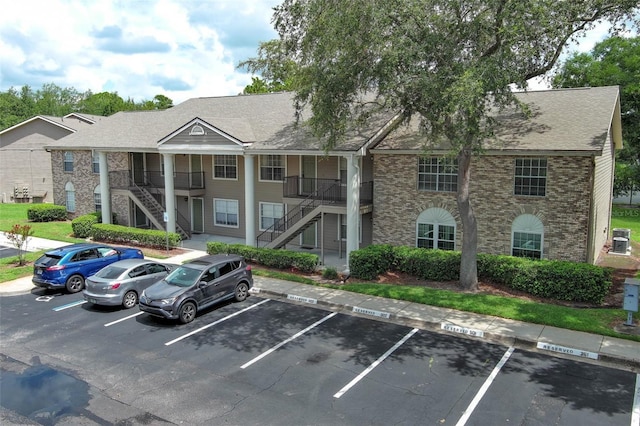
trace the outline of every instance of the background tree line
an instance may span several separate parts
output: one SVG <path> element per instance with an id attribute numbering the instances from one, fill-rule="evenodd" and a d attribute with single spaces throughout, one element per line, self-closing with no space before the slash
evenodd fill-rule
<path id="1" fill-rule="evenodd" d="M 151 100 L 145 100 L 137 102 L 130 98 L 125 100 L 115 92 L 108 92 L 94 93 L 90 91 L 81 92 L 72 87 L 64 88 L 60 87 L 55 84 L 51 83 L 43 85 L 40 89 L 35 90 L 26 85 L 18 89 L 12 87 L 4 92 L 0 92 L 0 131 L 37 115 L 41 115 L 61 117 L 73 112 L 102 116 L 108 116 L 120 111 L 156 110 L 169 108 L 173 106 L 173 101 L 164 95 L 158 94 Z"/>

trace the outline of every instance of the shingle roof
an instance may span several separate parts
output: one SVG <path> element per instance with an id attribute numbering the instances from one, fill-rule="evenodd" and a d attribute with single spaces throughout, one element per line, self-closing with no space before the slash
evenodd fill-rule
<path id="1" fill-rule="evenodd" d="M 194 98 L 164 111 L 121 112 L 101 119 L 100 126 L 91 126 L 60 140 L 60 144 L 50 148 L 103 149 L 125 151 L 138 150 L 157 150 L 158 142 L 196 118 L 200 119 L 243 142 L 251 144 L 249 151 L 305 151 L 322 149 L 322 142 L 311 136 L 303 124 L 296 126 L 292 94 L 288 93 L 202 98 Z M 581 88 L 521 93 L 516 96 L 530 105 L 533 115 L 528 121 L 520 114 L 501 113 L 497 119 L 504 124 L 500 133 L 502 144 L 491 146 L 495 149 L 585 151 L 600 151 L 610 129 L 618 99 L 618 87 Z M 376 146 L 376 150 L 420 150 L 425 139 L 417 130 L 418 120 L 413 119 L 408 126 L 402 126 L 393 131 Z M 356 151 L 369 141 L 395 115 L 390 112 L 373 117 L 364 128 L 352 130 L 334 151 Z"/>
<path id="2" fill-rule="evenodd" d="M 615 120 L 619 123 L 620 117 L 614 115 L 618 101 L 618 86 L 524 92 L 516 94 L 519 100 L 529 105 L 532 114 L 528 119 L 522 114 L 513 110 L 497 113 L 496 117 L 499 123 L 498 140 L 488 142 L 485 147 L 490 150 L 513 151 L 548 151 L 597 152 L 601 150 Z M 386 150 L 403 151 L 419 150 L 424 147 L 425 137 L 418 132 L 418 120 L 413 118 L 409 124 L 398 127 L 376 146 L 374 150 Z M 447 146 L 440 146 L 435 149 L 447 149 Z"/>

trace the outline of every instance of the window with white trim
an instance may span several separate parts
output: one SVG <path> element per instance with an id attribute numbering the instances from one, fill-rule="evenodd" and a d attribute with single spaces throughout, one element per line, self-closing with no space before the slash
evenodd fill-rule
<path id="1" fill-rule="evenodd" d="M 515 170 L 514 191 L 515 195 L 526 196 L 545 196 L 546 192 L 547 160 L 543 158 L 521 158 L 515 160 Z"/>
<path id="2" fill-rule="evenodd" d="M 97 212 L 101 212 L 101 194 L 100 185 L 97 185 L 94 189 L 94 201 L 95 211 Z"/>
<path id="3" fill-rule="evenodd" d="M 517 217 L 512 224 L 512 248 L 511 252 L 512 256 L 532 258 L 537 259 L 541 259 L 543 254 L 542 252 L 544 231 L 544 227 L 541 221 L 537 216 L 530 214 L 524 214 Z"/>
<path id="4" fill-rule="evenodd" d="M 284 216 L 284 205 L 279 203 L 273 203 L 259 202 L 260 220 L 260 230 L 262 231 L 267 229 L 271 227 L 276 221 Z"/>
<path id="5" fill-rule="evenodd" d="M 457 159 L 445 157 L 420 157 L 418 160 L 418 190 L 445 192 L 457 192 L 457 184 L 458 164 Z"/>
<path id="6" fill-rule="evenodd" d="M 239 205 L 238 200 L 220 199 L 214 199 L 214 225 L 219 226 L 232 227 L 237 228 L 239 225 Z"/>
<path id="7" fill-rule="evenodd" d="M 416 246 L 422 248 L 448 250 L 455 250 L 456 223 L 451 213 L 441 208 L 429 208 L 421 213 L 418 217 L 416 228 Z"/>
<path id="8" fill-rule="evenodd" d="M 74 170 L 74 157 L 73 152 L 69 151 L 65 151 L 64 153 L 63 166 L 63 171 L 66 172 L 73 172 Z"/>
<path id="9" fill-rule="evenodd" d="M 76 207 L 75 204 L 75 189 L 74 185 L 70 182 L 67 182 L 65 186 L 66 206 L 67 211 L 70 212 L 75 212 Z"/>
<path id="10" fill-rule="evenodd" d="M 237 180 L 238 173 L 237 168 L 237 155 L 213 155 L 213 171 L 214 169 L 213 178 L 216 179 L 224 179 Z"/>
<path id="11" fill-rule="evenodd" d="M 285 157 L 282 155 L 259 155 L 260 168 L 260 181 L 284 181 L 285 173 Z"/>
<path id="12" fill-rule="evenodd" d="M 99 163 L 99 153 L 95 152 L 92 155 L 92 172 L 96 174 L 97 174 L 100 172 Z"/>

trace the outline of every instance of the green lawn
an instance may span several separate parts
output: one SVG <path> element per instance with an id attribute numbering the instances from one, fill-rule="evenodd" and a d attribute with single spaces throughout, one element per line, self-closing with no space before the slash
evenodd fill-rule
<path id="1" fill-rule="evenodd" d="M 613 332 L 611 324 L 615 322 L 625 322 L 627 313 L 621 309 L 577 309 L 538 303 L 513 298 L 476 294 L 461 293 L 413 286 L 393 286 L 381 284 L 372 284 L 354 283 L 333 287 L 349 291 L 455 309 L 540 324 L 639 341 L 640 337 L 623 335 Z M 72 231 L 70 221 L 45 223 L 29 223 L 26 218 L 27 204 L 0 204 L 0 231 L 6 231 L 16 223 L 33 225 L 34 236 L 70 242 L 81 241 L 71 237 Z M 633 241 L 640 242 L 640 209 L 629 210 L 615 207 L 612 216 L 612 228 L 630 228 Z M 16 257 L 0 261 L 0 283 L 32 274 L 32 266 L 16 267 Z M 316 285 L 316 281 L 297 275 L 255 269 L 254 274 Z M 26 261 L 34 261 L 40 253 L 28 253 Z"/>

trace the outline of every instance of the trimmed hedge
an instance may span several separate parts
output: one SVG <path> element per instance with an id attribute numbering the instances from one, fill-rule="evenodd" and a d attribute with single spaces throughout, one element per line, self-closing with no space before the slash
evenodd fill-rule
<path id="1" fill-rule="evenodd" d="M 279 269 L 296 269 L 306 273 L 311 273 L 315 271 L 319 262 L 319 258 L 316 254 L 296 252 L 278 249 L 257 248 L 240 244 L 230 244 L 219 242 L 207 242 L 207 254 L 237 254 L 242 256 L 249 262 L 259 264 L 268 267 Z"/>
<path id="2" fill-rule="evenodd" d="M 537 260 L 501 255 L 478 254 L 478 278 L 528 293 L 540 297 L 582 303 L 601 304 L 610 290 L 612 283 L 612 269 L 587 264 L 564 261 Z M 460 263 L 461 253 L 456 251 L 434 250 L 410 247 L 392 247 L 388 245 L 378 245 L 365 248 L 351 252 L 349 258 L 350 271 L 353 277 L 371 281 L 386 271 L 394 270 L 412 275 L 424 280 L 435 281 L 450 281 L 459 280 Z"/>
<path id="3" fill-rule="evenodd" d="M 94 240 L 117 243 L 132 243 L 150 247 L 163 248 L 168 245 L 171 248 L 177 247 L 181 241 L 180 235 L 176 233 L 168 233 L 164 231 L 141 229 L 117 225 L 96 223 L 91 228 L 91 233 Z"/>
<path id="4" fill-rule="evenodd" d="M 92 225 L 99 223 L 98 216 L 94 213 L 83 215 L 78 217 L 71 222 L 72 229 L 75 237 L 78 238 L 87 238 L 92 236 Z"/>
<path id="5" fill-rule="evenodd" d="M 36 222 L 66 221 L 68 217 L 66 207 L 52 204 L 34 204 L 28 208 L 27 213 L 27 217 L 29 221 Z"/>

